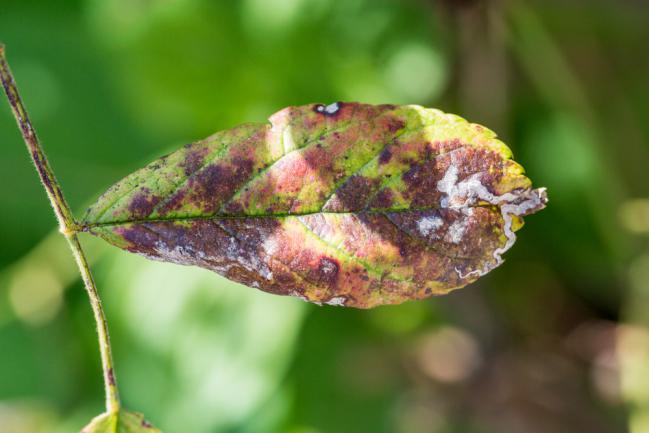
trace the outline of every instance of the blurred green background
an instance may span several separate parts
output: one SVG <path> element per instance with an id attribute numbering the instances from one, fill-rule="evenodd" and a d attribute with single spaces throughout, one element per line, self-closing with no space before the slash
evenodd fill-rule
<path id="1" fill-rule="evenodd" d="M 542 212 L 529 218 L 505 264 L 471 286 L 445 297 L 364 311 L 309 305 L 297 299 L 276 297 L 231 283 L 207 271 L 147 261 L 85 237 L 111 327 L 117 372 L 125 406 L 142 412 L 166 433 L 447 433 L 649 432 L 649 2 L 640 0 L 44 0 L 0 0 L 0 34 L 30 114 L 70 203 L 80 212 L 109 185 L 152 159 L 183 144 L 243 122 L 260 121 L 284 106 L 341 100 L 375 103 L 415 103 L 451 111 L 494 129 L 508 143 L 537 186 L 549 187 L 550 205 Z M 0 433 L 74 433 L 103 408 L 102 382 L 94 325 L 87 298 L 6 103 L 2 101 L 0 113 Z"/>

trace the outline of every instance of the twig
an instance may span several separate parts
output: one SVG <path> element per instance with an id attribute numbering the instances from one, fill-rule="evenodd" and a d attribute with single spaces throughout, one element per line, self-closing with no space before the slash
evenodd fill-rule
<path id="1" fill-rule="evenodd" d="M 104 378 L 106 398 L 106 410 L 111 413 L 119 411 L 120 405 L 118 390 L 115 379 L 111 349 L 106 318 L 93 277 L 83 250 L 78 238 L 79 225 L 74 218 L 40 144 L 20 96 L 5 56 L 5 46 L 0 42 L 0 79 L 25 142 L 58 220 L 60 230 L 67 240 L 79 269 L 92 307 L 97 327 Z"/>

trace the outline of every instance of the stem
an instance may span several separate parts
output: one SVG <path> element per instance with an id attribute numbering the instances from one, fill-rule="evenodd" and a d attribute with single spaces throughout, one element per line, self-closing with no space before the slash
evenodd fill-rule
<path id="1" fill-rule="evenodd" d="M 65 237 L 72 251 L 90 300 L 97 326 L 99 343 L 104 377 L 106 400 L 106 410 L 110 413 L 117 412 L 120 407 L 119 396 L 115 378 L 107 321 L 95 283 L 82 247 L 77 236 L 79 225 L 75 220 L 40 144 L 22 101 L 6 59 L 4 45 L 0 42 L 0 79 L 25 142 L 58 220 L 60 231 Z"/>

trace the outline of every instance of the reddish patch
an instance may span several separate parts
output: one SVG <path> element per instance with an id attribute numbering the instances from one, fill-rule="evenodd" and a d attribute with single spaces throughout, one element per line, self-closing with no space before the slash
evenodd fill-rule
<path id="1" fill-rule="evenodd" d="M 371 208 L 388 209 L 392 206 L 393 202 L 393 194 L 391 190 L 387 188 L 383 188 L 366 207 Z"/>
<path id="2" fill-rule="evenodd" d="M 207 212 L 215 212 L 223 201 L 231 196 L 251 175 L 254 162 L 250 159 L 235 157 L 230 164 L 217 164 L 211 165 L 202 170 L 192 177 L 188 183 L 188 188 L 191 192 L 187 199 L 192 201 L 200 208 Z"/>
<path id="3" fill-rule="evenodd" d="M 194 150 L 189 150 L 186 155 L 184 161 L 181 162 L 180 165 L 183 169 L 186 176 L 190 176 L 201 168 L 203 164 L 208 151 L 208 147 L 201 147 Z"/>
<path id="4" fill-rule="evenodd" d="M 244 204 L 237 202 L 230 202 L 224 209 L 226 213 L 235 215 L 240 214 L 244 214 L 245 209 Z"/>
<path id="5" fill-rule="evenodd" d="M 311 167 L 316 170 L 324 172 L 331 171 L 333 152 L 331 149 L 324 149 L 321 147 L 316 146 L 314 147 L 308 148 L 303 151 L 303 158 L 306 163 Z"/>
<path id="6" fill-rule="evenodd" d="M 424 177 L 425 173 L 424 167 L 421 165 L 415 165 L 405 172 L 402 176 L 403 181 L 409 185 L 409 186 L 413 187 L 417 186 L 423 177 Z"/>
<path id="7" fill-rule="evenodd" d="M 118 227 L 114 229 L 115 233 L 119 235 L 131 245 L 127 249 L 132 252 L 148 252 L 152 251 L 156 242 L 160 238 L 154 233 L 144 229 L 143 225 L 138 224 L 128 227 Z"/>
<path id="8" fill-rule="evenodd" d="M 333 211 L 351 211 L 364 209 L 363 208 L 368 196 L 370 196 L 379 183 L 379 179 L 371 179 L 357 175 L 353 175 L 336 191 L 335 198 L 332 202 L 328 204 L 324 210 Z"/>
<path id="9" fill-rule="evenodd" d="M 135 218 L 143 218 L 149 215 L 157 204 L 161 201 L 161 197 L 152 193 L 147 187 L 143 188 L 134 196 L 129 204 L 128 209 L 131 215 Z"/>
<path id="10" fill-rule="evenodd" d="M 176 210 L 182 207 L 184 202 L 184 199 L 186 195 L 186 190 L 179 190 L 159 208 L 158 212 L 161 216 L 165 216 L 171 212 L 171 211 Z"/>
<path id="11" fill-rule="evenodd" d="M 404 196 L 409 199 L 412 207 L 425 207 L 430 206 L 434 207 L 438 205 L 441 195 L 437 187 L 438 182 L 445 170 L 439 170 L 438 161 L 433 159 L 414 166 L 401 176 L 407 187 L 403 192 Z"/>

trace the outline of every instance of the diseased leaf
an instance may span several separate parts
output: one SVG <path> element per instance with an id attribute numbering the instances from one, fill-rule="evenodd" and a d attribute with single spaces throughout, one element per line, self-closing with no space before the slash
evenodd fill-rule
<path id="1" fill-rule="evenodd" d="M 272 116 L 269 124 L 244 124 L 187 146 L 148 165 L 114 185 L 86 212 L 84 229 L 119 247 L 158 260 L 207 268 L 238 282 L 277 294 L 297 296 L 312 302 L 366 308 L 445 293 L 468 284 L 502 263 L 501 255 L 515 243 L 515 231 L 522 226 L 522 217 L 542 209 L 547 201 L 545 189 L 533 189 L 521 166 L 512 160 L 510 150 L 492 131 L 453 115 L 417 106 L 370 105 L 355 103 L 336 103 L 326 106 L 319 104 L 285 108 Z"/>
<path id="2" fill-rule="evenodd" d="M 118 411 L 120 412 L 106 413 L 102 414 L 94 418 L 87 426 L 82 429 L 80 433 L 161 433 L 160 430 L 152 426 L 149 422 L 145 420 L 142 414 L 123 410 Z"/>

